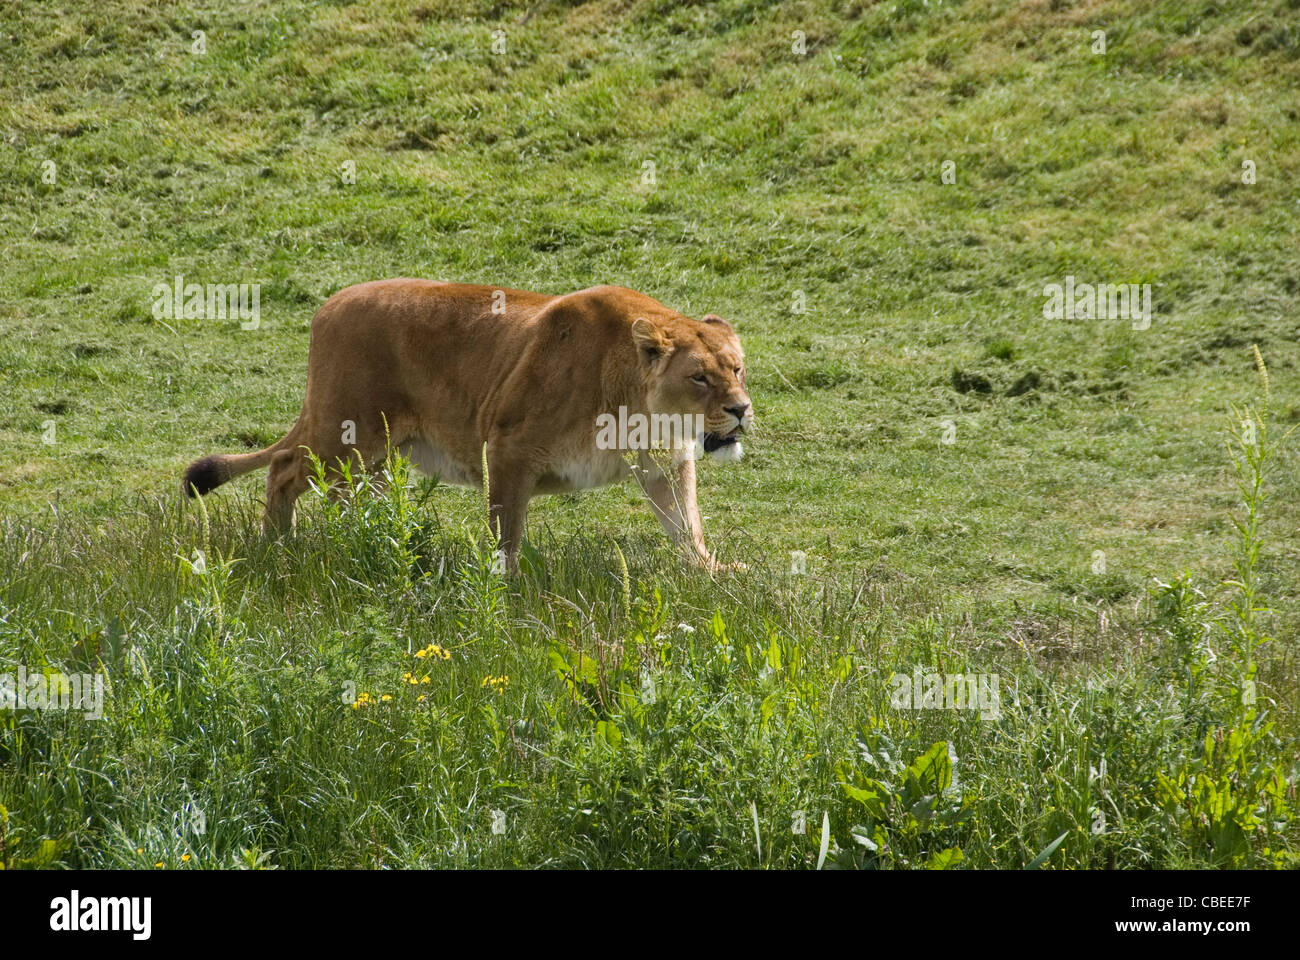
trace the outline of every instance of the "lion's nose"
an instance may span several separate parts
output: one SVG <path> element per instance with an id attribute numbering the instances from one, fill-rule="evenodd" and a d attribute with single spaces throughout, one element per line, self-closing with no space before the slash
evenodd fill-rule
<path id="1" fill-rule="evenodd" d="M 748 404 L 742 404 L 725 408 L 726 412 L 730 413 L 739 421 L 743 421 L 745 414 L 749 409 L 750 405 Z"/>

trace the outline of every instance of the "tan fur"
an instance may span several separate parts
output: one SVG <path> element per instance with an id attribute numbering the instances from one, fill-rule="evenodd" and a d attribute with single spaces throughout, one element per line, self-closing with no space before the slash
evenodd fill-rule
<path id="1" fill-rule="evenodd" d="M 453 483 L 481 486 L 482 448 L 486 442 L 492 518 L 509 568 L 514 570 L 530 497 L 623 480 L 630 472 L 622 451 L 596 448 L 597 416 L 627 407 L 629 413 L 703 414 L 707 430 L 724 437 L 749 427 L 752 416 L 744 383 L 743 350 L 731 326 L 713 315 L 695 321 L 634 290 L 604 285 L 563 296 L 415 279 L 395 279 L 353 285 L 331 296 L 313 317 L 304 404 L 297 423 L 281 441 L 255 454 L 205 457 L 191 465 L 184 480 L 187 494 L 200 493 L 252 469 L 268 466 L 265 525 L 272 532 L 292 526 L 295 500 L 308 488 L 307 448 L 329 465 L 359 455 L 370 469 L 383 462 L 388 438 L 422 467 Z M 718 566 L 705 546 L 697 505 L 694 459 L 639 452 L 637 474 L 663 527 L 696 561 L 712 569 Z M 355 443 L 343 444 L 345 420 L 355 423 Z"/>

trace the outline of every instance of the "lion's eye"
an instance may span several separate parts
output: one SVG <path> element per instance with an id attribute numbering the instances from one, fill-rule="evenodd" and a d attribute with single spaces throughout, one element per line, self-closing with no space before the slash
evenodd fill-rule
<path id="1" fill-rule="evenodd" d="M 698 375 L 691 378 L 692 382 L 693 382 L 701 386 L 708 386 L 708 381 L 706 377 L 702 375 Z"/>

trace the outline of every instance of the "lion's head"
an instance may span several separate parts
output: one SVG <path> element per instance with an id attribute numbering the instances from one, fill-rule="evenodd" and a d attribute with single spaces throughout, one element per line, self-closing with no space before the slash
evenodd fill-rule
<path id="1" fill-rule="evenodd" d="M 753 411 L 745 383 L 744 352 L 731 324 L 711 313 L 698 321 L 683 317 L 636 319 L 632 326 L 632 335 L 645 371 L 647 405 L 651 413 L 678 414 L 702 418 L 703 434 L 694 438 L 702 443 L 704 451 L 719 460 L 735 461 L 743 455 L 738 435 L 752 427 Z"/>

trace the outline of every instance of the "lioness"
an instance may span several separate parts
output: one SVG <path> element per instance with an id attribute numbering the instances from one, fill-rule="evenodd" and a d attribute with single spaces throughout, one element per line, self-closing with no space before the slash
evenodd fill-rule
<path id="1" fill-rule="evenodd" d="M 714 314 L 693 320 L 634 290 L 603 285 L 562 296 L 408 278 L 355 284 L 336 293 L 323 304 L 312 320 L 305 397 L 298 421 L 282 440 L 254 454 L 206 456 L 188 466 L 182 486 L 187 495 L 203 494 L 245 472 L 269 465 L 264 526 L 272 532 L 292 527 L 295 501 L 309 486 L 308 449 L 328 465 L 358 456 L 370 470 L 383 461 L 389 442 L 425 471 L 453 483 L 481 487 L 485 443 L 491 520 L 509 571 L 514 572 L 529 499 L 533 496 L 599 486 L 622 480 L 631 473 L 622 448 L 596 443 L 600 416 L 679 414 L 682 422 L 704 426 L 702 434 L 688 428 L 669 456 L 636 449 L 640 478 L 659 522 L 696 562 L 712 570 L 719 566 L 705 545 L 696 497 L 695 443 L 721 460 L 740 457 L 739 434 L 753 424 L 741 345 L 731 325 Z"/>

